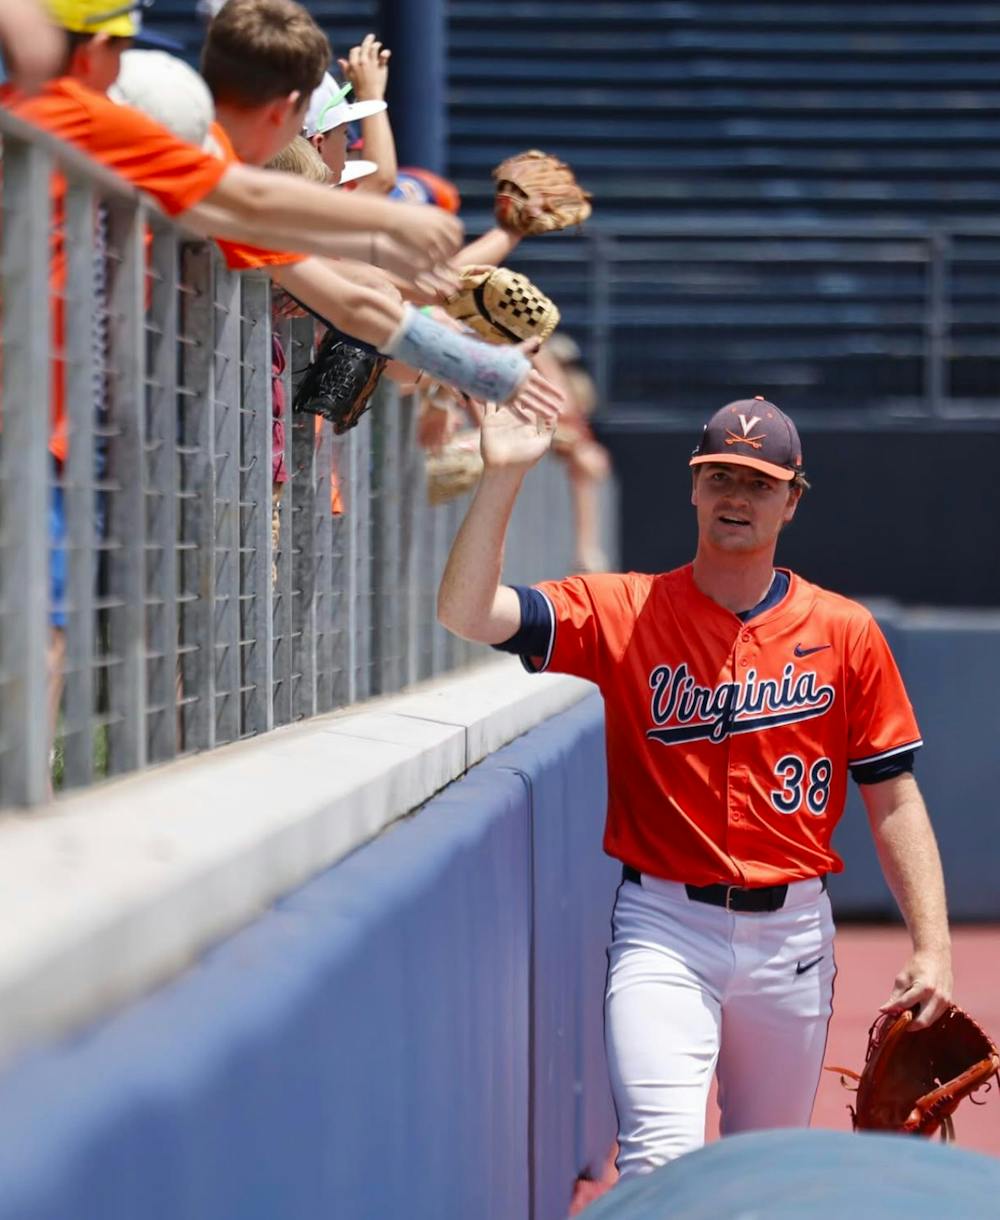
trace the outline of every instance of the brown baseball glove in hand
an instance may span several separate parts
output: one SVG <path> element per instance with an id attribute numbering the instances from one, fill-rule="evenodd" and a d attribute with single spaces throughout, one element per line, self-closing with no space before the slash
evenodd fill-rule
<path id="1" fill-rule="evenodd" d="M 827 1068 L 858 1081 L 856 1108 L 851 1109 L 854 1130 L 884 1130 L 930 1136 L 940 1129 L 943 1140 L 955 1138 L 951 1115 L 962 1101 L 1000 1071 L 1000 1052 L 982 1028 L 960 1008 L 951 1004 L 942 1016 L 926 1029 L 908 1030 L 914 1010 L 879 1017 L 870 1029 L 865 1068 L 861 1074 L 842 1068 Z"/>
<path id="2" fill-rule="evenodd" d="M 554 303 L 525 276 L 506 268 L 483 265 L 466 267 L 461 270 L 461 290 L 442 306 L 450 316 L 470 327 L 489 342 L 497 344 L 518 343 L 531 338 L 547 339 L 559 324 L 560 312 Z"/>
<path id="3" fill-rule="evenodd" d="M 503 228 L 521 236 L 537 235 L 562 230 L 582 223 L 592 214 L 591 195 L 580 187 L 571 168 L 564 162 L 539 150 L 529 150 L 506 159 L 492 171 L 496 184 L 494 209 L 497 222 Z"/>
<path id="4" fill-rule="evenodd" d="M 387 362 L 386 358 L 370 348 L 355 342 L 331 329 L 326 335 L 296 391 L 292 408 L 297 412 L 307 412 L 330 420 L 335 433 L 342 434 L 356 425 L 369 406 L 371 398 Z"/>
<path id="5" fill-rule="evenodd" d="M 428 453 L 426 457 L 426 468 L 428 503 L 433 506 L 441 505 L 469 492 L 478 482 L 484 467 L 480 451 L 480 436 L 478 430 L 468 430 L 457 434 L 436 453 Z"/>

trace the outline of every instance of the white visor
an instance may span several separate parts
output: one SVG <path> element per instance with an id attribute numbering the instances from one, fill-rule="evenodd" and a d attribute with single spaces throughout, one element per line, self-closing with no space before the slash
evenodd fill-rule
<path id="1" fill-rule="evenodd" d="M 338 185 L 342 186 L 373 174 L 378 168 L 377 163 L 367 160 L 347 161 Z"/>

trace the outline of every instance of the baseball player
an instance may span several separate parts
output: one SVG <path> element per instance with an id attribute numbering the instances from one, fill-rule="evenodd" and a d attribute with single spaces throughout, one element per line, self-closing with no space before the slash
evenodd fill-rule
<path id="1" fill-rule="evenodd" d="M 483 427 L 484 476 L 452 550 L 439 593 L 439 620 L 457 634 L 522 655 L 526 668 L 570 673 L 596 682 L 605 698 L 609 793 L 604 849 L 624 864 L 613 915 L 605 1009 L 609 1072 L 619 1123 L 619 1168 L 623 1177 L 641 1173 L 702 1144 L 710 1080 L 717 1071 L 722 1133 L 808 1125 L 824 1056 L 835 971 L 827 874 L 843 867 L 830 845 L 850 775 L 861 787 L 882 867 L 910 931 L 913 953 L 898 974 L 884 1012 L 920 1006 L 915 1027 L 927 1026 L 945 1009 L 952 983 L 944 886 L 936 843 L 912 770 L 920 734 L 889 647 L 867 609 L 773 565 L 778 535 L 794 516 L 806 485 L 796 426 L 776 406 L 760 398 L 729 404 L 710 418 L 690 464 L 699 541 L 693 563 L 663 574 L 586 575 L 520 589 L 500 584 L 504 534 L 522 477 L 549 447 L 551 424 L 537 426 L 506 407 L 490 410 Z"/>

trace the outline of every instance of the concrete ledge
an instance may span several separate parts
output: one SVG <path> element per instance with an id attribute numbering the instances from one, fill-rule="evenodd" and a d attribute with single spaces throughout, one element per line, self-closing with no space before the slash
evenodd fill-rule
<path id="1" fill-rule="evenodd" d="M 594 688 L 574 678 L 526 674 L 514 658 L 500 658 L 409 693 L 311 721 L 65 798 L 44 810 L 0 819 L 0 1057 L 65 1032 L 166 981 L 212 944 L 255 918 L 267 905 L 339 860 L 421 804 L 495 749 L 578 701 Z"/>

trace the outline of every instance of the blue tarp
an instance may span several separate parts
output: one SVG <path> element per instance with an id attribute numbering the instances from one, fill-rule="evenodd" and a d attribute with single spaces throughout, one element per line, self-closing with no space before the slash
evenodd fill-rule
<path id="1" fill-rule="evenodd" d="M 996 1220 L 1000 1195 L 1000 1162 L 992 1158 L 914 1137 L 817 1131 L 770 1131 L 731 1137 L 684 1156 L 649 1175 L 621 1183 L 587 1209 L 587 1220 L 942 1220 Z"/>

